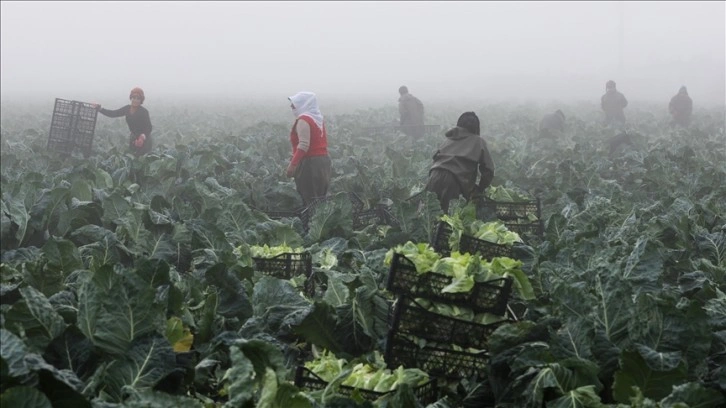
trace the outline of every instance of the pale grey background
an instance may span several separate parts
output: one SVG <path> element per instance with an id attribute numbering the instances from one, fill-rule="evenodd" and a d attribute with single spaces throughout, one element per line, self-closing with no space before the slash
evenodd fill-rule
<path id="1" fill-rule="evenodd" d="M 407 84 L 413 94 L 425 100 L 529 101 L 598 102 L 608 78 L 632 101 L 666 103 L 682 84 L 687 86 L 696 105 L 724 105 L 726 82 L 726 3 L 722 2 L 202 2 L 1 2 L 1 86 L 3 102 L 64 98 L 91 101 L 110 100 L 125 102 L 130 89 L 137 84 L 145 89 L 148 98 L 157 102 L 174 100 L 279 101 L 300 90 L 314 90 L 324 101 L 343 100 L 365 103 L 396 102 L 398 85 Z"/>

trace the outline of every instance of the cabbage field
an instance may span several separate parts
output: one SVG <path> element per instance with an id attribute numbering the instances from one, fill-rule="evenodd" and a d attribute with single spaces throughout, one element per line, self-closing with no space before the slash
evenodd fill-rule
<path id="1" fill-rule="evenodd" d="M 283 175 L 291 153 L 288 136 L 293 119 L 284 103 L 277 112 L 249 112 L 235 107 L 155 106 L 149 101 L 155 147 L 151 154 L 138 158 L 126 153 L 127 127 L 123 120 L 98 117 L 92 154 L 64 156 L 46 149 L 53 106 L 25 107 L 3 105 L 0 140 L 2 180 L 0 402 L 3 407 L 292 407 L 571 407 L 714 408 L 726 406 L 726 140 L 723 109 L 696 109 L 691 128 L 671 128 L 665 107 L 629 107 L 626 136 L 603 124 L 597 105 L 563 106 L 569 127 L 558 139 L 542 140 L 536 126 L 548 108 L 530 104 L 470 107 L 458 111 L 446 106 L 427 106 L 427 122 L 443 129 L 414 142 L 395 130 L 367 129 L 397 119 L 394 104 L 326 115 L 333 174 L 329 200 L 305 212 L 292 181 Z M 475 355 L 485 366 L 478 374 L 440 377 L 422 367 L 387 364 L 385 353 L 396 295 L 386 285 L 396 251 L 430 258 L 426 268 L 475 275 L 446 289 L 453 292 L 470 290 L 484 272 L 514 278 L 506 314 L 484 314 L 418 299 L 418 305 L 493 328 L 485 335 L 471 335 L 459 352 Z M 489 260 L 452 251 L 448 265 L 429 249 L 442 216 L 436 196 L 422 191 L 434 151 L 462 111 L 475 110 L 496 166 L 493 184 L 541 201 L 542 235 L 510 236 L 500 224 L 482 225 L 464 217 L 471 208 L 461 199 L 444 219 L 483 239 L 489 234 L 512 246 L 510 256 Z M 293 269 L 289 276 L 263 271 L 258 260 L 280 254 L 295 254 L 313 270 Z M 317 389 L 294 381 L 303 373 L 322 379 Z M 386 216 L 360 220 L 357 214 L 378 209 Z"/>

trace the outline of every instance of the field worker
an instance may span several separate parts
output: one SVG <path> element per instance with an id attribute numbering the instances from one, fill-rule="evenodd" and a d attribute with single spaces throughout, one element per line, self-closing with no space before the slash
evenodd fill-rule
<path id="1" fill-rule="evenodd" d="M 687 127 L 690 123 L 693 105 L 692 100 L 688 94 L 686 87 L 682 85 L 677 94 L 673 96 L 669 104 L 669 112 L 672 117 L 672 125 L 681 125 L 679 126 Z"/>
<path id="2" fill-rule="evenodd" d="M 400 96 L 398 100 L 399 104 L 400 124 L 402 132 L 409 136 L 417 139 L 423 137 L 424 131 L 424 107 L 421 101 L 410 93 L 409 92 L 407 86 L 401 86 L 399 89 Z"/>
<path id="3" fill-rule="evenodd" d="M 565 120 L 565 116 L 563 112 L 559 109 L 553 113 L 547 114 L 541 119 L 539 126 L 539 131 L 540 137 L 547 138 L 551 138 L 556 136 L 560 134 L 564 131 Z"/>
<path id="4" fill-rule="evenodd" d="M 479 119 L 474 112 L 465 112 L 459 118 L 456 126 L 445 133 L 446 140 L 439 148 L 432 158 L 434 162 L 429 172 L 429 178 L 426 189 L 437 194 L 442 210 L 447 214 L 450 201 L 462 195 L 469 200 L 473 194 L 481 194 L 490 184 L 494 175 L 494 165 L 485 141 L 480 136 L 480 124 Z M 477 174 L 477 168 L 481 174 L 480 182 L 476 184 Z"/>
<path id="5" fill-rule="evenodd" d="M 318 102 L 315 94 L 311 92 L 300 92 L 288 98 L 291 103 L 290 107 L 296 119 L 292 127 L 290 135 L 290 140 L 292 147 L 292 158 L 286 170 L 286 177 L 294 177 L 297 190 L 301 196 L 303 202 L 306 206 L 316 199 L 326 196 L 329 187 L 331 175 L 331 161 L 328 155 L 327 144 L 327 135 L 323 116 L 319 109 Z"/>
<path id="6" fill-rule="evenodd" d="M 606 93 L 601 98 L 601 107 L 605 114 L 605 120 L 606 124 L 620 125 L 624 125 L 625 121 L 624 109 L 629 104 L 623 94 L 617 91 L 615 81 L 609 80 L 606 84 Z"/>
<path id="7" fill-rule="evenodd" d="M 126 121 L 130 131 L 129 142 L 129 147 L 132 153 L 138 156 L 145 154 L 151 151 L 152 145 L 151 133 L 152 127 L 148 110 L 142 106 L 145 99 L 144 91 L 140 87 L 136 87 L 131 90 L 129 97 L 131 103 L 116 110 L 108 110 L 103 108 L 98 104 L 94 104 L 94 108 L 107 117 L 115 118 L 125 116 Z"/>

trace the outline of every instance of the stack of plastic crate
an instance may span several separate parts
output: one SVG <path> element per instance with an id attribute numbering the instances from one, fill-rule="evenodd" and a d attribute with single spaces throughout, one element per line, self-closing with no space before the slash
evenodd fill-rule
<path id="1" fill-rule="evenodd" d="M 66 154 L 72 153 L 75 148 L 79 148 L 85 156 L 91 153 L 93 139 L 97 116 L 97 111 L 91 104 L 87 103 L 56 98 L 54 108 L 47 146 L 47 149 Z"/>
<path id="2" fill-rule="evenodd" d="M 467 234 L 462 234 L 459 243 L 459 253 L 479 254 L 483 259 L 490 260 L 496 257 L 512 257 L 512 247 L 507 245 L 502 245 L 479 239 Z M 431 244 L 432 248 L 438 253 L 444 256 L 450 256 L 451 248 L 449 240 L 453 231 L 449 224 L 442 220 L 437 224 Z"/>
<path id="3" fill-rule="evenodd" d="M 539 198 L 535 200 L 522 202 L 506 202 L 487 200 L 482 200 L 477 203 L 477 218 L 484 220 L 494 219 L 498 219 L 504 222 L 508 229 L 526 237 L 531 236 L 542 237 L 544 233 L 544 225 L 542 220 L 541 207 L 541 202 Z"/>
<path id="4" fill-rule="evenodd" d="M 441 291 L 453 281 L 451 277 L 432 272 L 419 273 L 412 261 L 401 254 L 394 254 L 388 276 L 387 289 L 397 296 L 390 321 L 385 351 L 385 359 L 390 366 L 418 367 L 432 376 L 450 378 L 485 377 L 489 357 L 486 344 L 488 337 L 496 327 L 507 321 L 504 317 L 513 282 L 508 278 L 475 283 L 470 292 L 446 293 Z M 486 325 L 460 319 L 430 311 L 421 306 L 417 299 L 469 309 L 474 313 L 488 313 L 502 317 L 501 321 Z"/>

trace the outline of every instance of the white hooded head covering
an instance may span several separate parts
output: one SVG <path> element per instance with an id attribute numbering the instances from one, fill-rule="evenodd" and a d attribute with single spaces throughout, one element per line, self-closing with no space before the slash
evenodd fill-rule
<path id="1" fill-rule="evenodd" d="M 323 126 L 323 116 L 319 109 L 316 95 L 312 92 L 299 92 L 296 94 L 288 98 L 294 106 L 293 112 L 296 118 L 305 115 L 311 117 L 318 126 L 321 130 Z"/>

